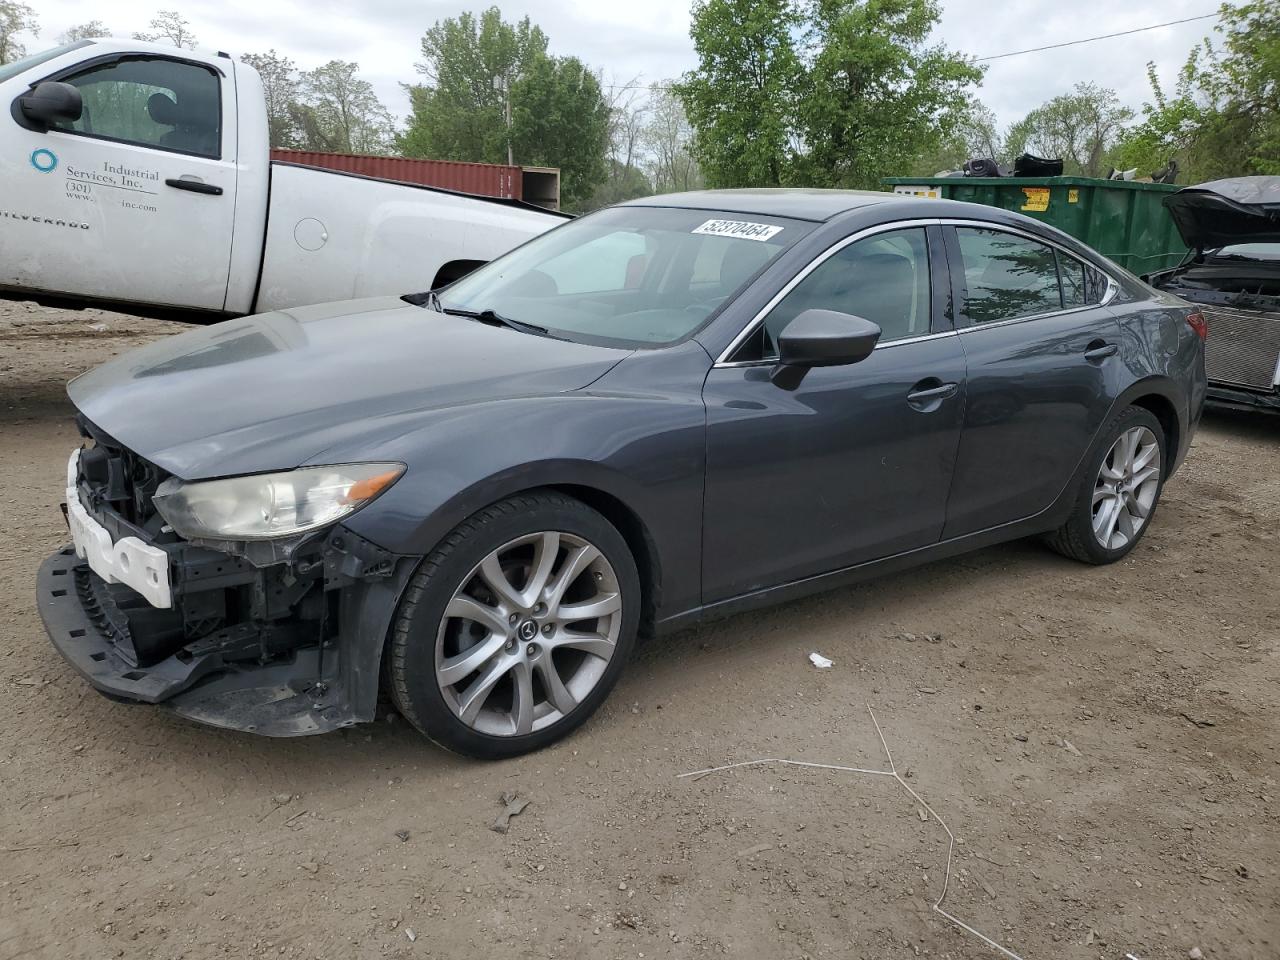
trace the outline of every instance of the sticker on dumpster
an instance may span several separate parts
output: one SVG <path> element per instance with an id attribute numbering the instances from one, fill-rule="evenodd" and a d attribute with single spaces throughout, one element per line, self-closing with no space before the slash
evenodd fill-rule
<path id="1" fill-rule="evenodd" d="M 1079 190 L 1073 188 L 1068 190 L 1068 203 L 1074 204 L 1079 201 Z"/>
<path id="2" fill-rule="evenodd" d="M 1041 187 L 1022 187 L 1026 200 L 1021 210 L 1025 212 L 1046 212 L 1049 206 L 1050 194 L 1050 189 Z"/>
<path id="3" fill-rule="evenodd" d="M 694 234 L 702 234 L 765 242 L 785 228 L 769 224 L 739 221 L 713 219 L 706 221 L 690 232 Z"/>

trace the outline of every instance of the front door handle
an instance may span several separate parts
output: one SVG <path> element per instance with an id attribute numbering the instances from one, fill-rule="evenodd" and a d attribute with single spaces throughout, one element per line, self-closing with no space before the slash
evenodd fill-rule
<path id="1" fill-rule="evenodd" d="M 1087 360 L 1094 362 L 1099 362 L 1118 353 L 1118 346 L 1115 344 L 1110 344 L 1100 340 L 1096 340 L 1091 342 L 1086 350 L 1084 355 Z"/>
<path id="2" fill-rule="evenodd" d="M 166 185 L 173 188 L 191 192 L 215 196 L 223 195 L 223 188 L 197 180 L 169 178 L 164 181 Z"/>
<path id="3" fill-rule="evenodd" d="M 940 406 L 941 402 L 954 396 L 958 390 L 958 383 L 952 382 L 945 383 L 935 378 L 927 378 L 915 384 L 907 396 L 907 402 L 913 408 L 923 412 L 930 412 Z"/>

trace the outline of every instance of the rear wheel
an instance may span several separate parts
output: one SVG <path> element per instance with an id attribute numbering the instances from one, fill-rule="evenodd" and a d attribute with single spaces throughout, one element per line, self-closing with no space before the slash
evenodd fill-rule
<path id="1" fill-rule="evenodd" d="M 1086 473 L 1071 515 L 1067 522 L 1047 538 L 1048 544 L 1058 552 L 1086 563 L 1101 564 L 1115 562 L 1130 552 L 1140 539 L 1152 519 L 1162 491 L 1166 453 L 1163 428 L 1155 416 L 1143 408 L 1130 407 L 1117 415 L 1102 433 L 1104 440 L 1095 451 L 1092 466 Z"/>
<path id="2" fill-rule="evenodd" d="M 435 742 L 455 752 L 479 758 L 500 758 L 539 749 L 575 729 L 598 707 L 616 681 L 634 644 L 639 608 L 639 583 L 635 563 L 622 536 L 603 516 L 573 498 L 548 492 L 513 497 L 483 510 L 457 527 L 426 560 L 408 587 L 399 607 L 387 653 L 387 676 L 393 701 L 408 720 Z"/>

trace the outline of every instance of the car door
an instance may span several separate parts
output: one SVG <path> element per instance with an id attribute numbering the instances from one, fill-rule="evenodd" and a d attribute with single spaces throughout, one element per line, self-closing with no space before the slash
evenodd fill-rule
<path id="1" fill-rule="evenodd" d="M 955 289 L 959 338 L 966 354 L 968 371 L 967 407 L 944 535 L 945 540 L 1029 517 L 1051 506 L 1066 484 L 1109 410 L 1119 375 L 1119 323 L 1104 305 L 1111 282 L 1101 271 L 1062 248 L 1016 230 L 988 224 L 944 226 Z"/>
<path id="2" fill-rule="evenodd" d="M 8 220 L 0 236 L 0 260 L 15 285 L 102 299 L 222 310 L 226 297 L 232 241 L 236 180 L 233 91 L 230 76 L 209 63 L 158 55 L 110 54 L 43 77 L 67 83 L 79 89 L 84 107 L 78 120 L 60 122 L 45 132 L 22 125 L 15 116 L 5 116 L 10 139 L 24 158 L 22 197 L 5 197 L 3 206 L 17 205 L 31 220 Z"/>
<path id="3" fill-rule="evenodd" d="M 703 587 L 705 603 L 932 544 L 940 538 L 964 406 L 965 360 L 952 326 L 940 227 L 889 226 L 845 239 L 819 256 L 786 285 L 710 371 L 704 387 L 707 422 Z M 867 359 L 849 366 L 808 368 L 798 385 L 771 380 L 779 332 L 805 309 L 829 309 L 866 317 L 881 326 L 881 340 Z"/>

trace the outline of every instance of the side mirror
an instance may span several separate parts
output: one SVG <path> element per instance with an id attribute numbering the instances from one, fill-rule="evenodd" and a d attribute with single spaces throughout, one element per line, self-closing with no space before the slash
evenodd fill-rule
<path id="1" fill-rule="evenodd" d="M 838 366 L 859 362 L 870 355 L 881 335 L 881 328 L 876 324 L 859 316 L 822 309 L 810 309 L 802 312 L 785 327 L 779 336 L 779 362 L 780 366 L 801 367 Z"/>
<path id="2" fill-rule="evenodd" d="M 74 122 L 82 116 L 83 103 L 80 91 L 70 84 L 53 81 L 47 81 L 38 84 L 28 93 L 17 98 L 13 105 L 14 118 L 23 126 L 44 133 L 57 121 Z"/>

